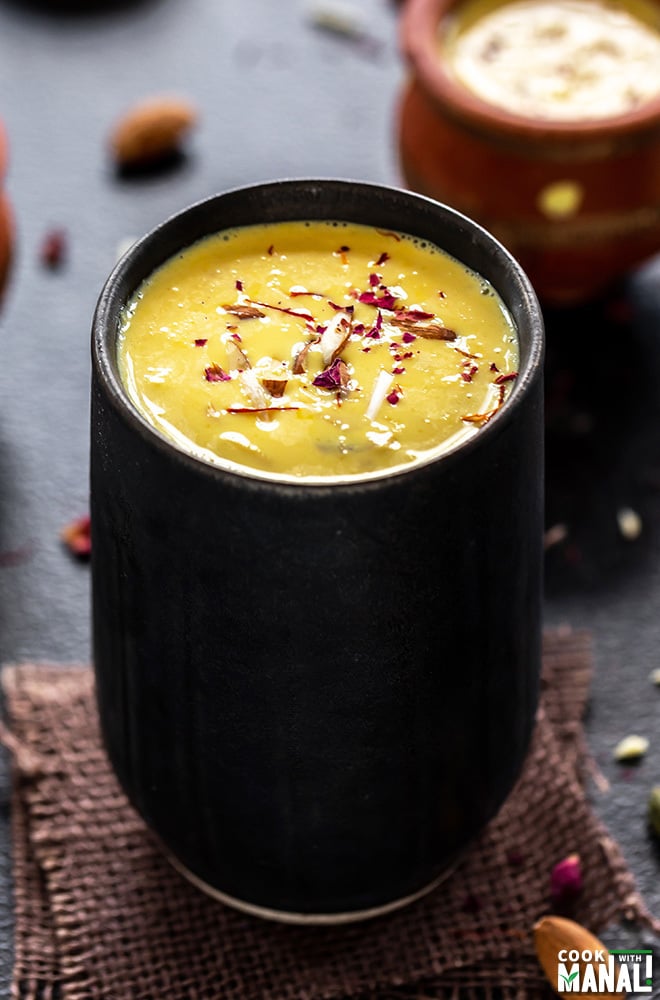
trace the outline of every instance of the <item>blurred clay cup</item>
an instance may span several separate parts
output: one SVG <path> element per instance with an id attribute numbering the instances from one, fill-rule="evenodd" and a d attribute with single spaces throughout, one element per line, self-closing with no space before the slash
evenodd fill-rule
<path id="1" fill-rule="evenodd" d="M 0 120 L 0 296 L 2 296 L 10 263 L 13 238 L 13 219 L 8 199 L 3 190 L 4 181 L 7 169 L 8 147 L 5 130 Z"/>
<path id="2" fill-rule="evenodd" d="M 642 102 L 631 111 L 608 118 L 561 122 L 515 114 L 483 100 L 455 78 L 441 53 L 441 36 L 448 17 L 463 0 L 408 0 L 401 18 L 401 46 L 412 72 L 401 101 L 399 120 L 399 147 L 405 181 L 411 188 L 445 202 L 476 219 L 501 240 L 523 266 L 541 300 L 554 306 L 592 299 L 641 262 L 660 251 L 660 96 Z"/>

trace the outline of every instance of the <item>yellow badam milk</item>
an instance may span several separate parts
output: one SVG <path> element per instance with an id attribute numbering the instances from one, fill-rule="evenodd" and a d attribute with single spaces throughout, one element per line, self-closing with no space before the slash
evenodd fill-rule
<path id="1" fill-rule="evenodd" d="M 515 327 L 499 296 L 487 282 L 438 248 L 405 235 L 352 224 L 313 221 L 280 223 L 233 229 L 202 240 L 165 263 L 137 291 L 124 310 L 119 339 L 119 366 L 130 398 L 151 424 L 179 447 L 207 461 L 231 468 L 248 467 L 286 479 L 353 476 L 415 463 L 442 445 L 450 446 L 480 430 L 499 410 L 517 375 L 518 349 Z"/>

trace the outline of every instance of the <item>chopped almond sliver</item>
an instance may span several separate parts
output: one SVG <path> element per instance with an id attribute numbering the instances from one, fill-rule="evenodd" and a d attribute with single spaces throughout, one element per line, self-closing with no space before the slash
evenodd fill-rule
<path id="1" fill-rule="evenodd" d="M 349 315 L 339 311 L 329 322 L 320 339 L 323 363 L 326 366 L 332 363 L 340 354 L 351 335 L 351 323 Z"/>
<path id="2" fill-rule="evenodd" d="M 407 332 L 412 333 L 424 339 L 433 339 L 449 341 L 453 341 L 457 339 L 457 333 L 439 323 L 431 324 L 400 317 L 395 317 L 388 321 L 394 326 Z"/>
<path id="3" fill-rule="evenodd" d="M 391 373 L 381 370 L 377 376 L 373 391 L 365 414 L 368 420 L 373 420 L 386 398 L 395 377 Z"/>
<path id="4" fill-rule="evenodd" d="M 251 364 L 246 354 L 233 339 L 225 341 L 225 346 L 229 368 L 240 371 L 244 371 L 251 368 Z"/>
<path id="5" fill-rule="evenodd" d="M 320 337 L 316 337 L 304 345 L 304 346 L 296 356 L 293 363 L 292 370 L 293 374 L 303 374 L 306 370 L 307 356 L 311 347 L 319 342 Z"/>
<path id="6" fill-rule="evenodd" d="M 263 387 L 272 397 L 277 398 L 282 397 L 286 389 L 288 383 L 288 379 L 268 378 L 263 378 L 260 380 Z"/>
<path id="7" fill-rule="evenodd" d="M 222 309 L 242 320 L 256 318 L 262 318 L 266 315 L 262 310 L 254 306 L 241 304 L 235 304 L 231 305 L 222 305 Z"/>
<path id="8" fill-rule="evenodd" d="M 259 379 L 253 370 L 245 370 L 240 373 L 239 377 L 241 384 L 243 390 L 247 396 L 252 406 L 259 409 L 267 409 L 269 405 L 268 397 Z"/>

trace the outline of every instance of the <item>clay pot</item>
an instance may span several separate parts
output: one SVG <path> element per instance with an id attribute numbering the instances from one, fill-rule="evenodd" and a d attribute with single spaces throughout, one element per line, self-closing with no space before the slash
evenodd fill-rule
<path id="1" fill-rule="evenodd" d="M 7 197 L 2 190 L 7 164 L 7 145 L 6 134 L 0 121 L 0 297 L 2 296 L 11 256 L 11 250 L 13 239 L 13 218 Z"/>
<path id="2" fill-rule="evenodd" d="M 566 123 L 522 117 L 486 103 L 452 78 L 439 53 L 438 38 L 441 20 L 459 0 L 408 0 L 401 18 L 401 44 L 413 73 L 401 102 L 399 140 L 405 182 L 414 189 L 437 198 L 475 218 L 499 238 L 521 262 L 541 299 L 554 305 L 584 301 L 601 292 L 630 269 L 660 250 L 660 96 L 627 113 L 606 119 Z"/>

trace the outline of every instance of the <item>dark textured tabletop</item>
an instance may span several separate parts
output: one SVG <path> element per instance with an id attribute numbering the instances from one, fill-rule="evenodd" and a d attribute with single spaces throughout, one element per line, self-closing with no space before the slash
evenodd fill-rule
<path id="1" fill-rule="evenodd" d="M 89 573 L 59 543 L 60 527 L 88 509 L 89 326 L 97 296 L 122 244 L 194 201 L 228 187 L 284 176 L 335 176 L 400 184 L 396 144 L 396 105 L 405 74 L 396 42 L 397 5 L 387 0 L 363 0 L 347 8 L 363 20 L 363 37 L 330 33 L 314 24 L 313 10 L 341 11 L 345 5 L 308 3 L 303 0 L 136 0 L 132 3 L 89 1 L 76 4 L 0 0 L 0 112 L 9 136 L 10 164 L 7 188 L 16 215 L 16 254 L 0 317 L 0 662 L 34 659 L 87 662 L 89 658 Z M 652 910 L 660 914 L 660 853 L 646 827 L 646 803 L 651 786 L 660 783 L 660 690 L 648 678 L 660 662 L 660 261 L 643 267 L 608 301 L 563 314 L 549 313 L 547 522 L 557 542 L 547 553 L 547 623 L 592 629 L 596 670 L 588 722 L 589 744 L 611 787 L 594 795 L 595 807 L 618 838 Z M 107 135 L 118 116 L 138 98 L 164 92 L 189 97 L 199 108 L 200 121 L 183 160 L 155 176 L 118 177 L 108 154 Z M 0 795 L 0 995 L 8 996 L 11 965 L 11 901 L 7 762 L 3 756 Z M 622 768 L 611 759 L 616 741 L 633 732 L 650 738 L 650 750 L 638 768 Z M 55 227 L 66 233 L 66 255 L 59 270 L 48 270 L 39 259 L 43 237 Z M 625 538 L 617 515 L 629 507 L 641 517 L 641 534 Z"/>

